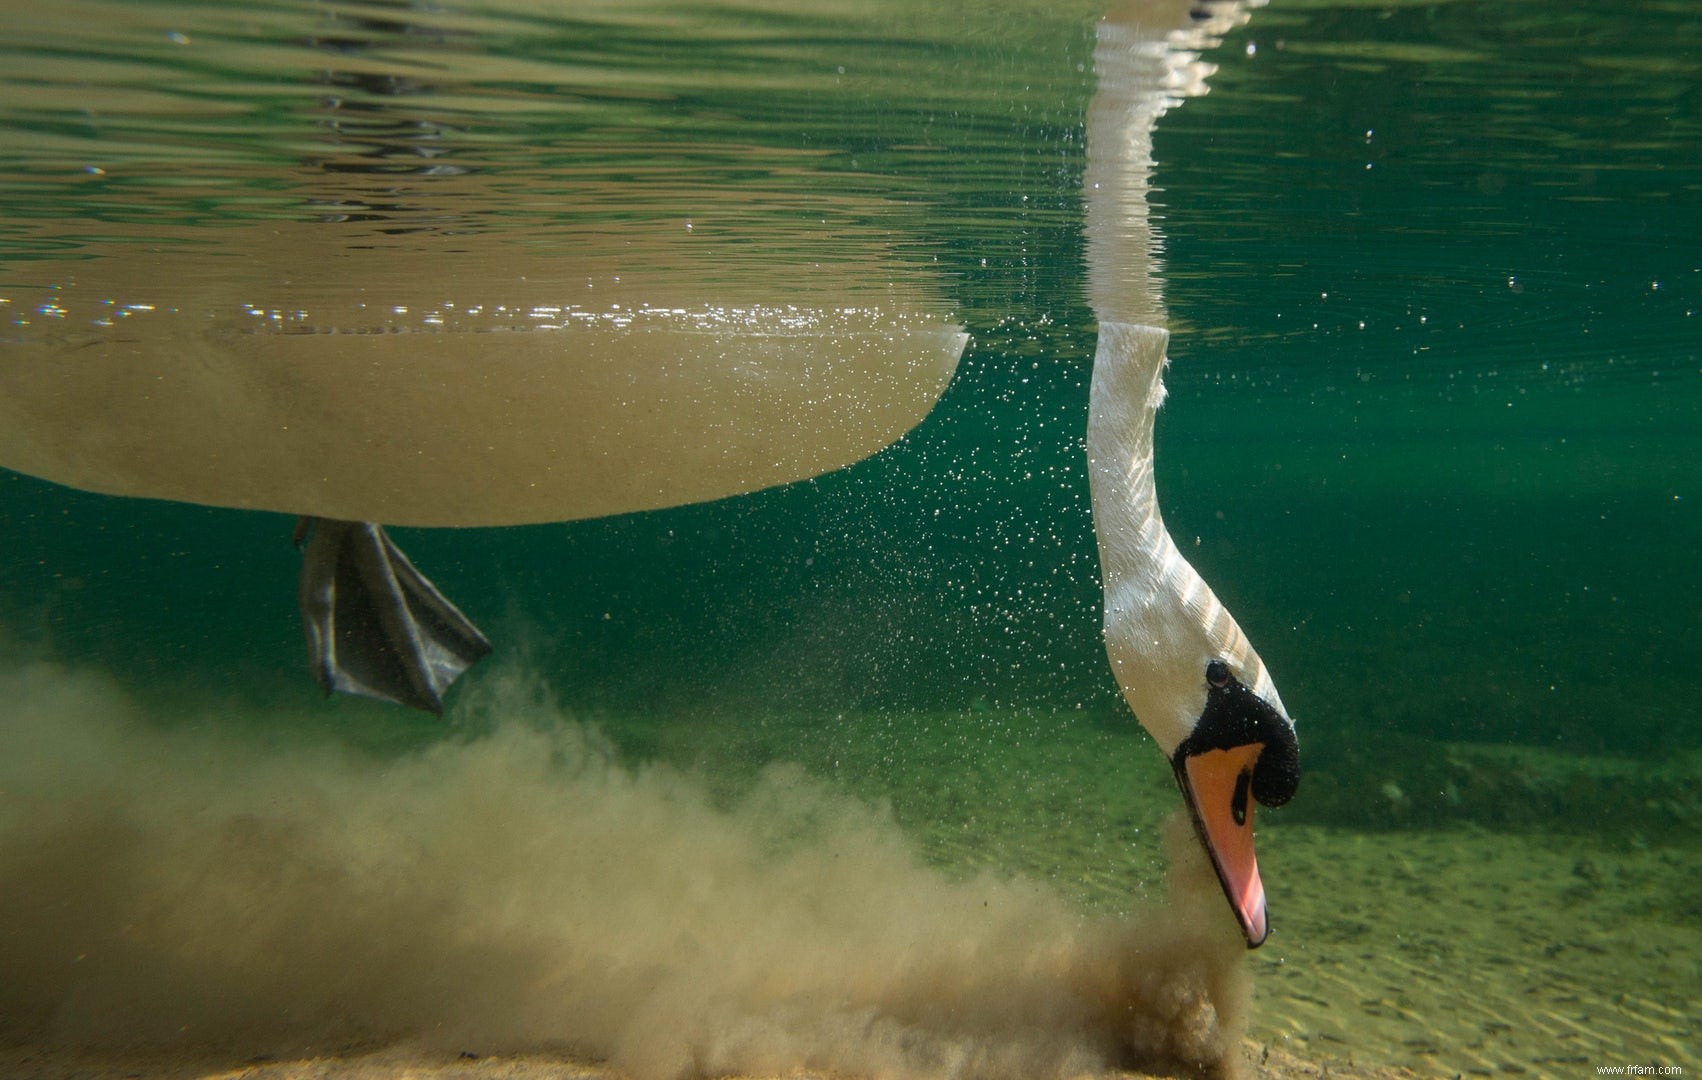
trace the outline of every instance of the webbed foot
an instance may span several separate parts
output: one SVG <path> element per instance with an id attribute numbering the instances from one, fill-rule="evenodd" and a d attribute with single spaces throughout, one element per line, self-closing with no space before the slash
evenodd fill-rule
<path id="1" fill-rule="evenodd" d="M 297 543 L 305 548 L 298 595 L 315 677 L 325 691 L 363 695 L 441 714 L 443 694 L 463 672 L 492 651 L 492 646 L 473 624 L 423 576 L 377 524 L 304 517 L 297 531 Z"/>

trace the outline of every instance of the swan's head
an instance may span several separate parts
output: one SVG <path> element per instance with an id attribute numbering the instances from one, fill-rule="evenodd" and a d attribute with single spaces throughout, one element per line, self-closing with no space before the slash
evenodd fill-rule
<path id="1" fill-rule="evenodd" d="M 1189 602 L 1107 611 L 1107 644 L 1126 699 L 1169 760 L 1196 829 L 1250 947 L 1261 945 L 1268 933 L 1265 895 L 1256 860 L 1253 837 L 1253 803 L 1279 807 L 1295 794 L 1300 777 L 1296 732 L 1264 667 L 1226 612 L 1188 567 L 1187 576 L 1198 583 Z"/>
<path id="2" fill-rule="evenodd" d="M 1277 704 L 1257 694 L 1233 673 L 1226 661 L 1214 658 L 1204 666 L 1205 700 L 1192 729 L 1169 757 L 1197 831 L 1251 948 L 1261 944 L 1269 932 L 1265 896 L 1255 857 L 1253 838 L 1253 800 L 1265 806 L 1280 806 L 1294 796 L 1299 780 L 1298 747 L 1293 725 Z"/>

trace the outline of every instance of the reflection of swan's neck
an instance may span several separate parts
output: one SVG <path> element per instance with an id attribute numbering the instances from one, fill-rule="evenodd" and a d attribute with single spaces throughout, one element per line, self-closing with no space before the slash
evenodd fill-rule
<path id="1" fill-rule="evenodd" d="M 1161 245 L 1151 225 L 1147 196 L 1153 163 L 1152 132 L 1157 119 L 1184 98 L 1205 93 L 1205 77 L 1215 69 L 1192 50 L 1209 42 L 1209 32 L 1223 29 L 1216 22 L 1198 23 L 1191 4 L 1143 4 L 1144 20 L 1114 17 L 1099 24 L 1093 62 L 1097 86 L 1087 114 L 1088 157 L 1084 177 L 1090 301 L 1100 319 L 1144 325 L 1165 326 L 1162 286 L 1157 273 Z"/>
<path id="2" fill-rule="evenodd" d="M 1105 593 L 1105 634 L 1110 661 L 1128 703 L 1168 757 L 1194 727 L 1206 701 L 1205 667 L 1212 659 L 1226 660 L 1240 680 L 1282 712 L 1282 706 L 1265 668 L 1234 620 L 1174 544 L 1158 510 L 1153 469 L 1154 416 L 1165 395 L 1161 378 L 1169 332 L 1158 328 L 1102 321 L 1092 380 L 1087 444 L 1093 507 Z"/>
<path id="3" fill-rule="evenodd" d="M 1099 317 L 1149 325 L 1164 325 L 1161 287 L 1152 269 L 1158 253 L 1151 229 L 1146 197 L 1152 165 L 1151 136 L 1154 122 L 1167 106 L 1162 88 L 1162 42 L 1155 56 L 1152 44 L 1132 36 L 1127 27 L 1108 23 L 1100 25 L 1094 63 L 1098 86 L 1088 110 L 1087 125 L 1089 152 L 1084 178 L 1090 301 Z"/>

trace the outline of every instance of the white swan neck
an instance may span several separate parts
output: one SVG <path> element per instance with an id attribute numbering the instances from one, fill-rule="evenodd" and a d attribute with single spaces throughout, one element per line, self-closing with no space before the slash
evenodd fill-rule
<path id="1" fill-rule="evenodd" d="M 1128 703 L 1168 756 L 1192 729 L 1206 701 L 1205 665 L 1214 659 L 1225 660 L 1241 681 L 1282 712 L 1281 703 L 1264 666 L 1236 622 L 1175 545 L 1159 513 L 1153 467 L 1154 421 L 1165 394 L 1162 380 L 1168 332 L 1160 328 L 1102 321 L 1091 387 L 1087 442 L 1092 500 L 1105 594 L 1105 633 L 1108 655 Z"/>

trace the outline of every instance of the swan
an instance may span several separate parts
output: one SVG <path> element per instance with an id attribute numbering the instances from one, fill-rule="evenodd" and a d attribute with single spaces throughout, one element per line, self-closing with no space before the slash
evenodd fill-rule
<path id="1" fill-rule="evenodd" d="M 1224 5 L 1207 11 L 1188 4 L 1148 3 L 1112 14 L 1098 26 L 1095 50 L 1096 87 L 1087 122 L 1086 215 L 1089 293 L 1100 326 L 1090 386 L 1086 448 L 1104 597 L 1103 630 L 1108 657 L 1126 703 L 1169 761 L 1193 823 L 1249 947 L 1261 945 L 1269 934 L 1267 904 L 1253 845 L 1253 802 L 1275 807 L 1291 799 L 1300 779 L 1295 727 L 1262 661 L 1235 620 L 1177 548 L 1160 514 L 1154 478 L 1154 421 L 1165 395 L 1162 378 L 1169 339 L 1146 195 L 1152 168 L 1151 135 L 1157 117 L 1184 98 L 1204 92 L 1211 66 L 1199 60 L 1199 50 L 1246 12 Z"/>

